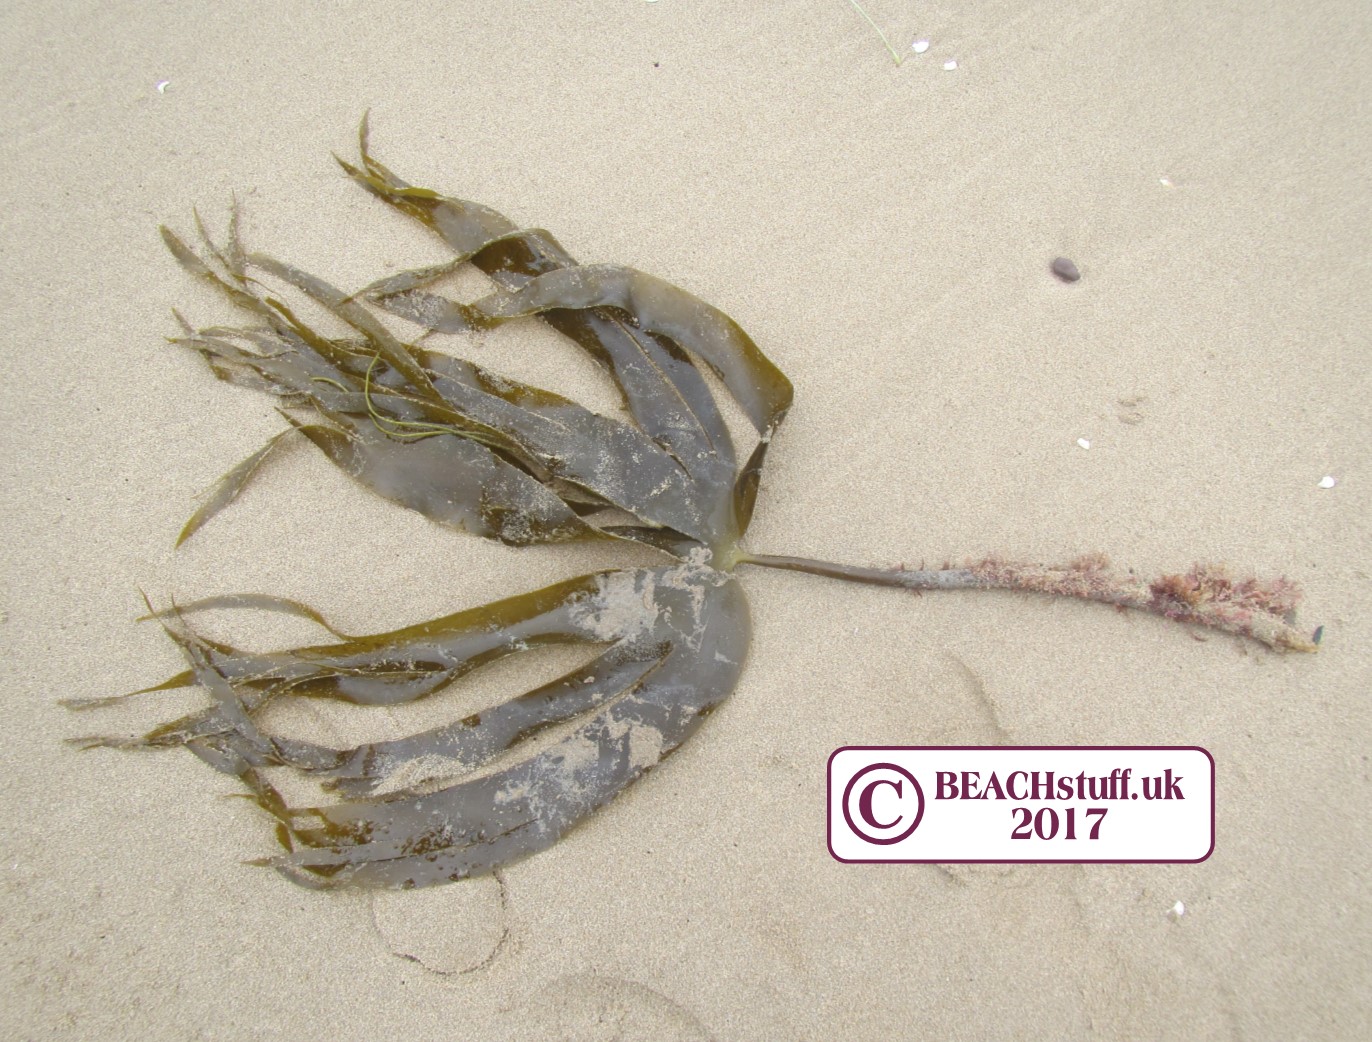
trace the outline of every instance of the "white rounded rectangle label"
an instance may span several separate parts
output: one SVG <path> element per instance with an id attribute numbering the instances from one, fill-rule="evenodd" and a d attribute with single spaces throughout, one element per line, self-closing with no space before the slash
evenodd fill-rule
<path id="1" fill-rule="evenodd" d="M 1200 747 L 939 747 L 844 747 L 832 754 L 828 766 L 828 845 L 833 858 L 845 862 L 1145 862 L 1190 863 L 1208 859 L 1214 847 L 1215 769 L 1212 756 Z"/>

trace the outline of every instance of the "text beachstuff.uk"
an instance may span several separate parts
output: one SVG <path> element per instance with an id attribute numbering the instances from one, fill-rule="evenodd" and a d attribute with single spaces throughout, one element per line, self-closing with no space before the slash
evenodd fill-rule
<path id="1" fill-rule="evenodd" d="M 1116 768 L 1107 775 L 1058 775 L 1051 771 L 1012 771 L 1002 778 L 997 771 L 984 778 L 978 771 L 937 771 L 934 800 L 1011 800 L 1019 802 L 1049 800 L 1067 801 L 1150 800 L 1185 800 L 1181 787 L 1182 777 L 1167 769 L 1163 775 L 1140 776 L 1138 789 L 1132 786 L 1132 770 Z"/>

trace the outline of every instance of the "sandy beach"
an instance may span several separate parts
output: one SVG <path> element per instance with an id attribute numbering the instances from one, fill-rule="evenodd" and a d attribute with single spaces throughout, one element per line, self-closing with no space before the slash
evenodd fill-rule
<path id="1" fill-rule="evenodd" d="M 6 5 L 0 307 L 5 332 L 0 647 L 7 711 L 0 789 L 0 1034 L 12 1039 L 656 1040 L 1013 1039 L 1355 1040 L 1372 1020 L 1372 812 L 1368 771 L 1372 678 L 1372 190 L 1370 8 L 1363 2 L 923 5 L 870 0 L 870 23 L 846 0 L 762 3 L 631 1 L 157 5 L 116 2 Z M 351 633 L 401 627 L 597 570 L 660 561 L 648 550 L 603 544 L 513 548 L 449 530 L 362 490 L 304 442 L 287 444 L 232 506 L 174 551 L 199 494 L 286 425 L 270 396 L 217 381 L 196 354 L 171 345 L 174 307 L 198 326 L 234 320 L 232 309 L 175 265 L 156 229 L 224 228 L 236 197 L 246 242 L 347 288 L 449 256 L 438 240 L 348 181 L 330 155 L 355 156 L 358 120 L 369 109 L 374 153 L 404 178 L 550 231 L 583 263 L 624 263 L 674 282 L 731 315 L 795 384 L 795 405 L 772 441 L 746 549 L 887 567 L 987 557 L 1060 563 L 1091 552 L 1148 576 L 1208 562 L 1302 586 L 1301 625 L 1324 628 L 1319 653 L 1300 654 L 1101 605 L 998 591 L 913 594 L 776 571 L 740 568 L 755 635 L 739 685 L 680 750 L 558 843 L 493 875 L 416 891 L 309 891 L 250 861 L 277 851 L 270 818 L 186 750 L 78 750 L 66 740 L 94 733 L 133 736 L 206 702 L 195 688 L 76 714 L 59 703 L 155 685 L 186 666 L 142 607 L 242 590 L 300 599 Z M 1217 763 L 1217 846 L 1201 864 L 849 865 L 831 859 L 825 843 L 825 764 L 849 745 L 1164 745 L 1205 747 Z M 531 319 L 432 345 L 615 415 L 619 398 L 596 364 Z M 261 649 L 320 639 L 305 619 L 235 611 L 206 619 L 210 635 Z M 476 702 L 513 696 L 578 661 L 550 651 L 463 679 Z M 308 705 L 290 725 L 319 742 L 347 741 L 336 714 Z M 470 272 L 454 285 L 470 301 L 490 285 Z M 1081 270 L 1070 285 L 1049 270 L 1061 255 Z"/>

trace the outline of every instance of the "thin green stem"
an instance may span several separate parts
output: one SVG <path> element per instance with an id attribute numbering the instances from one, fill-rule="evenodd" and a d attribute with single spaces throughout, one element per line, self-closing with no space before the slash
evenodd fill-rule
<path id="1" fill-rule="evenodd" d="M 384 434 L 396 440 L 411 441 L 447 434 L 463 437 L 490 446 L 498 446 L 498 442 L 474 431 L 463 429 L 453 425 L 403 420 L 385 415 L 376 409 L 371 395 L 372 375 L 381 358 L 379 350 L 373 357 L 364 376 L 363 391 L 365 403 L 374 426 Z"/>
<path id="2" fill-rule="evenodd" d="M 898 67 L 903 63 L 903 58 L 892 45 L 879 25 L 875 22 L 862 5 L 855 0 L 849 0 L 850 3 L 877 33 Z"/>

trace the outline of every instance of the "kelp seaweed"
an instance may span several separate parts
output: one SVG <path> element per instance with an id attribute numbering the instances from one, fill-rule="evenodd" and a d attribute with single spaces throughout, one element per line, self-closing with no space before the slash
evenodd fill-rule
<path id="1" fill-rule="evenodd" d="M 289 426 L 220 480 L 180 534 L 183 542 L 229 504 L 287 436 L 302 434 L 332 462 L 371 491 L 442 524 L 514 546 L 586 540 L 634 541 L 661 551 L 671 563 L 588 575 L 396 631 L 360 636 L 342 633 L 306 604 L 255 594 L 222 596 L 150 613 L 181 648 L 190 668 L 149 691 L 198 685 L 211 697 L 207 707 L 134 739 L 81 738 L 84 746 L 186 747 L 220 771 L 236 776 L 277 823 L 284 854 L 262 860 L 305 886 L 414 887 L 478 875 L 547 846 L 678 747 L 737 683 L 751 640 L 747 602 L 733 571 L 739 563 L 782 568 L 913 590 L 1003 588 L 1085 597 L 1245 634 L 1273 646 L 1311 651 L 1315 644 L 1290 624 L 1296 596 L 1290 583 L 1237 581 L 1205 567 L 1147 583 L 1114 574 L 1100 556 L 1056 568 L 984 560 L 930 570 L 873 569 L 745 552 L 739 544 L 749 525 L 766 450 L 793 397 L 791 383 L 731 318 L 678 287 L 627 267 L 578 264 L 547 231 L 522 229 L 489 208 L 409 185 L 371 157 L 364 119 L 357 165 L 338 160 L 354 182 L 434 231 L 455 253 L 450 262 L 391 275 L 350 294 L 265 255 L 244 252 L 235 211 L 225 244 L 216 244 L 197 218 L 199 253 L 164 227 L 163 238 L 183 269 L 213 285 L 254 320 L 243 328 L 183 328 L 174 342 L 201 354 L 217 378 L 274 395 Z M 505 703 L 402 739 L 338 748 L 269 733 L 260 720 L 263 707 L 275 700 L 319 698 L 363 706 L 392 706 L 425 698 L 487 663 L 551 643 L 596 648 L 590 663 Z M 575 402 L 392 335 L 374 311 L 390 312 L 432 334 L 460 334 L 530 317 L 546 323 L 591 355 L 620 389 L 630 421 L 595 414 Z M 259 654 L 207 639 L 188 620 L 199 611 L 229 607 L 287 612 L 310 619 L 336 638 L 329 643 Z M 263 288 L 261 274 L 286 284 L 342 321 L 348 337 L 324 337 Z M 741 458 L 698 360 L 714 373 L 755 429 L 753 449 Z M 315 806 L 290 806 L 265 775 L 273 766 L 293 769 L 338 798 Z M 434 292 L 434 283 L 467 264 L 489 275 L 496 291 L 468 305 Z M 67 704 L 87 709 L 116 699 L 85 699 Z"/>

